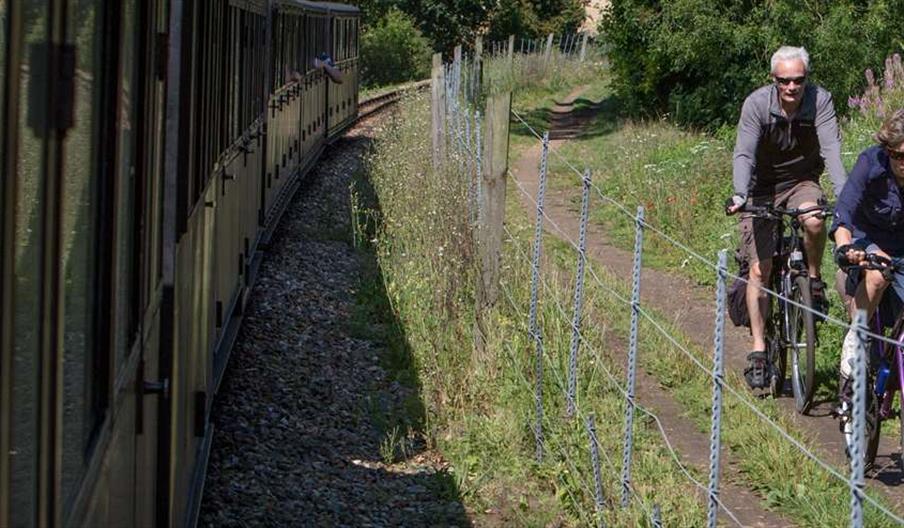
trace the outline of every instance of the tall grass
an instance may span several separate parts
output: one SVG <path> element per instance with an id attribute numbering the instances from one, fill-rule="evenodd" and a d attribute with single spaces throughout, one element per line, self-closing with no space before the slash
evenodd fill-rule
<path id="1" fill-rule="evenodd" d="M 367 161 L 367 175 L 377 199 L 367 207 L 359 202 L 357 216 L 363 223 L 372 218 L 378 227 L 373 240 L 386 290 L 414 357 L 427 407 L 427 430 L 453 466 L 461 493 L 472 512 L 492 511 L 508 525 L 545 526 L 553 522 L 578 527 L 596 523 L 588 439 L 583 420 L 585 413 L 594 412 L 603 460 L 604 488 L 608 497 L 617 495 L 624 398 L 604 372 L 619 371 L 609 355 L 610 335 L 606 327 L 588 326 L 585 337 L 599 351 L 582 363 L 579 389 L 580 415 L 571 421 L 564 417 L 564 383 L 571 328 L 558 309 L 571 303 L 571 271 L 552 267 L 546 275 L 539 317 L 545 344 L 544 421 L 546 455 L 542 463 L 534 462 L 534 348 L 527 338 L 527 313 L 530 290 L 530 268 L 525 256 L 533 227 L 511 194 L 506 223 L 510 238 L 504 248 L 501 299 L 486 315 L 486 353 L 477 355 L 474 346 L 474 284 L 477 279 L 467 202 L 468 178 L 454 158 L 440 174 L 431 169 L 430 140 L 422 132 L 429 124 L 429 102 L 418 97 L 404 101 L 398 118 L 388 125 Z M 690 525 L 705 516 L 700 500 L 673 462 L 653 425 L 638 418 L 633 469 L 637 498 L 628 509 L 611 508 L 605 517 L 609 525 L 630 526 L 647 524 L 653 503 L 660 504 L 671 525 Z M 587 305 L 605 306 L 609 300 L 588 294 Z"/>
<path id="2" fill-rule="evenodd" d="M 452 464 L 463 497 L 471 512 L 486 512 L 507 525 L 542 526 L 553 524 L 580 526 L 596 524 L 588 441 L 582 418 L 595 414 L 601 451 L 604 492 L 609 499 L 604 521 L 615 526 L 646 525 L 653 503 L 662 506 L 667 526 L 701 525 L 705 504 L 674 463 L 652 421 L 637 420 L 633 483 L 637 499 L 624 511 L 611 505 L 618 492 L 624 399 L 612 380 L 623 379 L 622 366 L 629 315 L 607 291 L 626 291 L 624 280 L 596 270 L 604 284 L 588 284 L 578 380 L 578 417 L 565 417 L 564 392 L 571 327 L 569 319 L 575 254 L 568 245 L 546 238 L 538 319 L 544 345 L 544 409 L 545 457 L 542 463 L 534 462 L 534 345 L 526 335 L 530 283 L 529 248 L 532 226 L 511 188 L 507 205 L 501 300 L 485 315 L 486 353 L 478 355 L 474 347 L 474 286 L 477 276 L 468 193 L 470 163 L 453 148 L 445 168 L 438 173 L 430 166 L 429 101 L 416 97 L 406 100 L 367 160 L 367 176 L 375 191 L 376 202 L 358 207 L 358 218 L 378 225 L 373 238 L 386 290 L 413 356 L 427 406 L 427 431 Z M 592 167 L 601 191 L 628 205 L 644 204 L 650 221 L 707 256 L 736 244 L 734 221 L 721 215 L 720 200 L 730 192 L 731 134 L 712 136 L 680 130 L 663 121 L 589 127 L 592 133 L 564 147 L 563 155 Z M 727 398 L 722 436 L 735 461 L 737 483 L 755 489 L 766 507 L 777 508 L 801 526 L 830 526 L 846 524 L 848 490 L 796 450 L 738 400 Z M 684 406 L 687 418 L 707 429 L 711 378 L 695 368 L 681 350 L 645 322 L 641 327 L 641 365 Z M 646 263 L 677 269 L 702 283 L 711 283 L 711 272 L 656 236 L 647 236 Z M 629 246 L 633 239 L 632 222 L 612 208 L 596 208 L 593 219 L 607 226 L 613 242 Z M 820 362 L 822 385 L 831 386 L 838 337 L 824 326 Z M 846 160 L 868 139 L 867 126 L 855 120 L 844 124 Z M 798 432 L 773 401 L 755 402 L 755 406 L 807 445 L 811 438 Z M 578 189 L 565 166 L 552 161 L 552 187 Z M 551 95 L 574 86 L 535 86 L 533 102 L 540 110 L 552 100 Z M 694 355 L 706 357 L 666 323 L 668 316 L 653 314 Z M 588 78 L 591 92 L 605 94 L 605 79 Z M 885 527 L 887 520 L 868 508 L 868 524 Z M 728 373 L 727 382 L 741 390 L 743 383 L 735 373 Z"/>
<path id="3" fill-rule="evenodd" d="M 665 120 L 621 123 L 615 127 L 601 121 L 614 119 L 612 115 L 601 115 L 584 137 L 563 146 L 559 153 L 580 168 L 589 167 L 601 192 L 632 209 L 637 205 L 644 205 L 649 223 L 713 261 L 719 249 L 734 249 L 737 245 L 736 219 L 723 216 L 721 203 L 731 192 L 731 158 L 734 136 L 729 128 L 714 136 L 681 129 Z M 806 467 L 805 461 L 782 440 L 754 425 L 759 421 L 747 410 L 737 406 L 728 413 L 746 417 L 726 428 L 726 441 L 742 454 L 741 463 L 750 485 L 763 491 L 770 505 L 795 514 L 807 525 L 834 524 L 844 512 L 830 506 L 844 494 L 835 483 L 824 482 L 824 472 L 807 469 L 795 481 L 807 488 L 805 493 L 774 477 L 788 467 Z M 904 75 L 898 75 L 901 59 L 889 59 L 893 73 L 883 75 L 884 82 L 877 84 L 869 74 L 866 94 L 854 102 L 862 111 L 842 123 L 844 161 L 849 168 L 861 150 L 872 143 L 872 137 L 884 116 L 904 102 Z M 656 234 L 649 232 L 645 240 L 645 264 L 682 273 L 701 284 L 712 285 L 715 278 L 711 268 L 696 261 L 690 254 Z M 691 365 L 682 355 L 672 352 L 660 355 L 666 360 L 647 362 L 646 367 L 684 401 L 705 401 L 707 375 L 693 381 Z M 837 393 L 837 363 L 843 329 L 822 324 L 817 355 L 817 399 L 833 399 Z M 594 221 L 605 226 L 609 240 L 629 250 L 634 242 L 633 218 L 599 200 L 591 215 Z M 575 210 L 579 199 L 580 179 L 556 155 L 550 158 L 552 188 L 570 192 Z M 830 291 L 833 317 L 844 319 L 841 303 L 834 291 Z M 706 410 L 692 404 L 691 415 L 705 428 Z M 830 283 L 835 267 L 828 253 L 822 267 Z M 770 401 L 762 404 L 774 418 L 782 418 Z M 884 424 L 888 434 L 897 434 L 898 423 L 891 421 Z M 779 421 L 788 430 L 795 430 L 790 421 Z M 612 327 L 625 327 L 626 321 Z M 878 516 L 872 522 L 882 522 Z"/>

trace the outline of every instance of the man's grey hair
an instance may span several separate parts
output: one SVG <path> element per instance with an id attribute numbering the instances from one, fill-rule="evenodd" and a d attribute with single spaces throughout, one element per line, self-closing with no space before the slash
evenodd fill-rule
<path id="1" fill-rule="evenodd" d="M 771 56 L 771 73 L 775 72 L 778 62 L 782 61 L 795 60 L 799 59 L 803 62 L 806 72 L 809 72 L 809 55 L 805 48 L 801 47 L 786 46 L 782 46 Z"/>

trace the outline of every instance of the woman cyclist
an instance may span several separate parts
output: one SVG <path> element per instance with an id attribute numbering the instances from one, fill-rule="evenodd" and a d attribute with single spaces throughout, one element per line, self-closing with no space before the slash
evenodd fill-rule
<path id="1" fill-rule="evenodd" d="M 904 109 L 899 109 L 886 119 L 875 138 L 878 144 L 863 151 L 851 172 L 836 205 L 834 222 L 830 234 L 836 245 L 835 255 L 839 265 L 857 265 L 865 260 L 868 252 L 887 257 L 904 257 Z M 901 307 L 904 296 L 904 274 L 897 272 L 889 282 L 880 270 L 863 270 L 859 272 L 839 275 L 839 290 L 848 302 L 851 319 L 858 308 L 866 309 L 869 318 L 879 307 L 882 320 L 891 325 Z M 849 407 L 852 388 L 853 359 L 856 351 L 856 334 L 850 330 L 844 338 L 840 369 L 840 413 L 846 412 Z"/>

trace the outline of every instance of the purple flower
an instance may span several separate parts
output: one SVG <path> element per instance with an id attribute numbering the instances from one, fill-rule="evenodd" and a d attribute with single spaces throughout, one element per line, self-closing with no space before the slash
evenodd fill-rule
<path id="1" fill-rule="evenodd" d="M 868 83 L 869 87 L 875 86 L 875 77 L 873 71 L 869 68 L 865 70 L 865 76 Z"/>
<path id="2" fill-rule="evenodd" d="M 856 97 L 849 97 L 848 102 L 848 106 L 851 108 L 859 108 L 861 105 L 861 99 Z"/>

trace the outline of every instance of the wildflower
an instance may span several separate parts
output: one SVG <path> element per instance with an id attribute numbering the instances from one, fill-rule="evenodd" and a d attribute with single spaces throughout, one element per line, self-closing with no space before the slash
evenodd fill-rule
<path id="1" fill-rule="evenodd" d="M 860 108 L 862 102 L 860 98 L 851 96 L 848 100 L 848 106 L 851 108 Z"/>
<path id="2" fill-rule="evenodd" d="M 868 68 L 865 71 L 865 76 L 868 83 L 869 87 L 874 87 L 875 85 L 875 78 L 872 69 Z"/>

